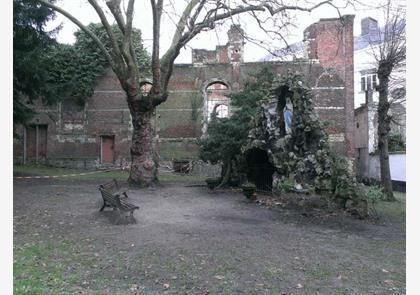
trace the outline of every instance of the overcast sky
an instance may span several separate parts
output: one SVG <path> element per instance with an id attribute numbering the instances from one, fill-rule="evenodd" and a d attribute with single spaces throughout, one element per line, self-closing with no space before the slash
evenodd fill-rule
<path id="1" fill-rule="evenodd" d="M 188 44 L 187 48 L 183 49 L 176 61 L 178 63 L 191 63 L 191 48 L 197 48 L 214 49 L 216 45 L 224 45 L 227 41 L 227 31 L 232 21 L 228 21 L 225 25 L 221 26 L 210 32 L 205 32 L 200 34 Z M 337 11 L 329 6 L 325 6 L 317 9 L 310 13 L 301 12 L 296 14 L 296 28 L 292 28 L 287 37 L 288 44 L 302 40 L 304 29 L 321 18 L 338 17 Z M 144 43 L 149 52 L 151 47 L 152 25 L 152 21 L 151 10 L 149 1 L 136 1 L 135 12 L 133 25 L 141 30 L 143 35 Z M 92 22 L 100 22 L 95 12 L 85 0 L 59 0 L 56 4 L 70 12 L 85 24 Z M 377 3 L 382 0 L 364 0 L 367 4 L 363 6 L 353 7 L 349 7 L 341 10 L 341 14 L 355 14 L 354 35 L 360 34 L 360 22 L 362 18 L 369 16 L 379 20 L 380 24 L 383 22 L 383 12 L 375 8 L 375 2 Z M 274 40 L 260 31 L 257 27 L 256 23 L 249 17 L 242 15 L 240 21 L 243 28 L 247 34 L 262 41 L 266 44 L 270 44 L 271 49 L 276 48 L 281 48 L 286 45 L 278 40 Z M 73 43 L 75 39 L 73 33 L 79 28 L 64 17 L 58 14 L 56 19 L 49 27 L 62 23 L 63 27 L 57 36 L 60 43 Z M 175 16 L 165 15 L 163 19 L 161 33 L 161 55 L 166 50 L 170 43 L 174 28 L 174 20 Z M 245 61 L 256 61 L 266 56 L 269 52 L 247 40 L 245 47 Z M 166 11 L 181 10 L 185 5 L 185 0 L 178 0 L 175 7 L 166 7 Z"/>

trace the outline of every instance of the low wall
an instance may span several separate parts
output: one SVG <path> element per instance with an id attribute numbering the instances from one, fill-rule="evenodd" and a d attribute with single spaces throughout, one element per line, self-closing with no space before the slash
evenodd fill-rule
<path id="1" fill-rule="evenodd" d="M 401 182 L 406 182 L 406 153 L 393 153 L 389 155 L 389 159 L 391 174 L 391 180 Z M 368 172 L 369 178 L 373 178 L 379 180 L 380 180 L 380 166 L 379 155 L 369 155 L 369 170 Z"/>

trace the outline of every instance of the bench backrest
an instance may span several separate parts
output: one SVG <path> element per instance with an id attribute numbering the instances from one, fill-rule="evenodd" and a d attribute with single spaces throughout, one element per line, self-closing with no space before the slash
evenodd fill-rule
<path id="1" fill-rule="evenodd" d="M 118 207 L 122 207 L 119 197 L 119 195 L 115 195 L 110 191 L 104 188 L 103 185 L 100 185 L 99 188 L 100 191 L 104 200 L 111 205 Z"/>
<path id="2" fill-rule="evenodd" d="M 103 188 L 111 192 L 115 192 L 121 189 L 121 187 L 117 181 L 118 180 L 114 179 L 113 180 L 107 183 L 101 185 Z"/>

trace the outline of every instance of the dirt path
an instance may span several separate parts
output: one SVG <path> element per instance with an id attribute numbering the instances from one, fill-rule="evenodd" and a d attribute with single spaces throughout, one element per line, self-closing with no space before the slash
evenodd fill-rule
<path id="1" fill-rule="evenodd" d="M 135 213 L 137 225 L 114 225 L 109 221 L 113 212 L 98 212 L 101 202 L 97 183 L 65 182 L 46 180 L 15 180 L 14 185 L 14 210 L 15 288 L 16 294 L 24 294 L 28 284 L 45 294 L 166 294 L 405 294 L 405 225 L 391 220 L 380 223 L 358 220 L 343 216 L 319 217 L 305 217 L 295 211 L 271 210 L 248 202 L 242 194 L 230 191 L 215 193 L 204 187 L 185 187 L 178 183 L 154 189 L 128 191 L 130 201 L 141 207 Z"/>

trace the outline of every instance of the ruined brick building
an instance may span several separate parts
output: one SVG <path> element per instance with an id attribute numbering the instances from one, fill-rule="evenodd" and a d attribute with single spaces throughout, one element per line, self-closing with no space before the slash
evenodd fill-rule
<path id="1" fill-rule="evenodd" d="M 217 46 L 215 50 L 193 49 L 191 64 L 176 64 L 170 82 L 168 100 L 156 109 L 154 122 L 156 147 L 160 160 L 187 159 L 196 159 L 198 154 L 197 140 L 205 131 L 211 113 L 216 106 L 217 116 L 228 116 L 232 111 L 229 101 L 228 94 L 241 88 L 250 73 L 255 72 L 265 64 L 269 64 L 277 74 L 282 74 L 289 70 L 302 73 L 311 87 L 315 98 L 314 105 L 321 120 L 328 121 L 327 131 L 331 148 L 339 154 L 354 157 L 354 122 L 353 15 L 348 15 L 341 18 L 322 19 L 308 27 L 304 32 L 305 58 L 284 62 L 244 62 L 244 40 L 242 28 L 233 25 L 228 32 L 229 42 L 224 46 Z M 17 131 L 22 137 L 14 143 L 14 162 L 25 163 L 47 163 L 51 165 L 78 167 L 93 167 L 103 165 L 124 165 L 130 161 L 131 123 L 129 110 L 123 92 L 115 75 L 110 70 L 98 80 L 93 96 L 87 99 L 84 106 L 77 106 L 71 101 L 64 101 L 57 105 L 49 107 L 37 106 L 38 114 L 25 126 L 21 126 Z M 148 82 L 144 80 L 144 88 L 147 89 Z"/>

